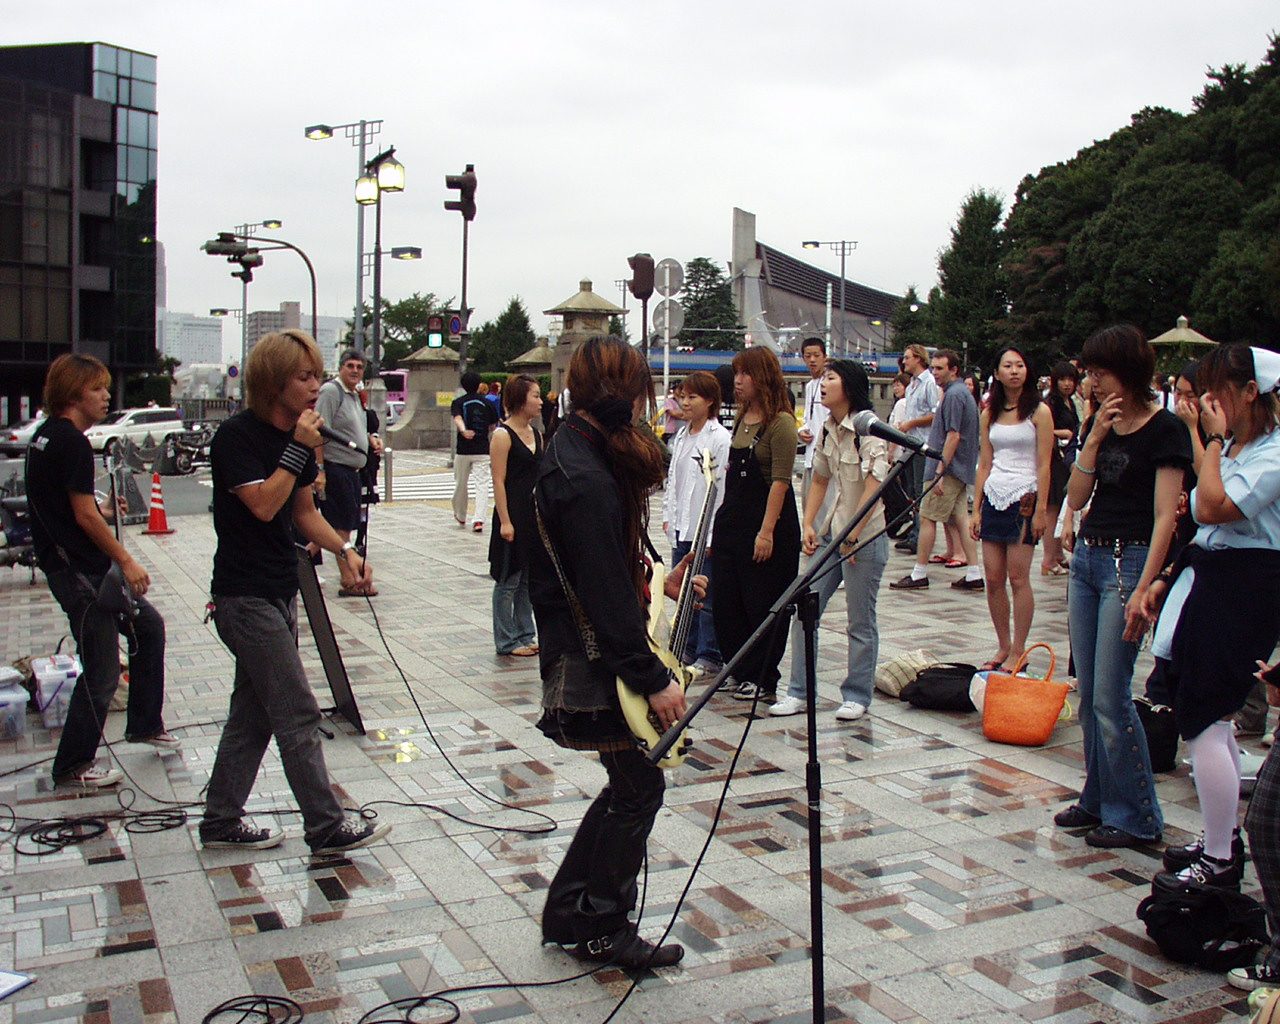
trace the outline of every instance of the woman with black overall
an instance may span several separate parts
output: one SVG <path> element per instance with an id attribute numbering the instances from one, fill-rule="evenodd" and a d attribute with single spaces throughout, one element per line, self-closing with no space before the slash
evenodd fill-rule
<path id="1" fill-rule="evenodd" d="M 738 405 L 725 481 L 725 499 L 715 519 L 712 586 L 715 629 L 726 663 L 764 621 L 769 609 L 797 575 L 801 543 L 800 528 L 792 482 L 798 427 L 788 405 L 780 364 L 775 354 L 767 348 L 755 347 L 739 352 L 733 359 L 735 397 Z M 736 699 L 774 703 L 780 674 L 778 668 L 785 644 L 785 617 L 780 629 L 761 642 L 735 669 Z"/>

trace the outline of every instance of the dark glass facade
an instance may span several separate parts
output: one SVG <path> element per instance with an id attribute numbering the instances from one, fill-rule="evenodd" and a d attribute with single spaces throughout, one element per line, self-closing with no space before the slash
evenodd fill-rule
<path id="1" fill-rule="evenodd" d="M 157 113 L 155 56 L 101 43 L 0 48 L 0 394 L 8 398 L 8 419 L 17 419 L 20 395 L 38 406 L 45 368 L 60 353 L 75 350 L 98 356 L 112 369 L 116 393 L 121 395 L 125 377 L 155 365 Z"/>

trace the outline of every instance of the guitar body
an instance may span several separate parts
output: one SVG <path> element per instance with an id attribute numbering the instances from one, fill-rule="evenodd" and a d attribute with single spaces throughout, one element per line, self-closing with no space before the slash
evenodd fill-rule
<path id="1" fill-rule="evenodd" d="M 648 642 L 654 653 L 671 672 L 674 679 L 686 691 L 695 675 L 680 659 L 698 599 L 691 580 L 700 573 L 705 558 L 706 544 L 717 490 L 714 472 L 714 463 L 709 449 L 702 449 L 696 457 L 708 485 L 692 548 L 693 557 L 684 575 L 674 617 L 665 619 L 665 568 L 660 560 L 655 560 L 650 581 L 650 600 L 648 612 Z M 624 717 L 639 746 L 646 751 L 652 750 L 662 736 L 661 727 L 646 698 L 632 690 L 620 678 L 616 682 L 619 701 Z M 683 762 L 691 742 L 687 729 L 658 763 L 662 768 L 674 768 Z"/>

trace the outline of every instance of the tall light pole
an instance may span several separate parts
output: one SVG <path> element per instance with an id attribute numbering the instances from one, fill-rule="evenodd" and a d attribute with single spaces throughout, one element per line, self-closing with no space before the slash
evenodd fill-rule
<path id="1" fill-rule="evenodd" d="M 367 162 L 367 145 L 382 129 L 382 120 L 362 120 L 356 122 L 334 126 L 323 124 L 309 126 L 304 130 L 306 138 L 312 140 L 325 140 L 333 137 L 334 132 L 341 130 L 358 150 L 358 175 L 364 175 Z M 356 286 L 353 325 L 353 346 L 359 351 L 364 352 L 363 304 L 364 250 L 364 205 L 359 205 L 357 213 L 357 239 Z"/>
<path id="2" fill-rule="evenodd" d="M 373 305 L 372 324 L 373 334 L 369 367 L 373 375 L 377 375 L 380 360 L 381 326 L 381 197 L 383 192 L 402 192 L 405 186 L 405 168 L 394 156 L 395 150 L 393 146 L 369 160 L 356 183 L 355 192 L 356 202 L 362 206 L 371 205 L 375 206 L 375 240 L 373 264 Z M 363 252 L 360 269 L 363 274 Z"/>
<path id="3" fill-rule="evenodd" d="M 840 295 L 839 302 L 841 325 L 841 338 L 843 349 L 843 354 L 847 356 L 848 352 L 847 338 L 843 325 L 846 309 L 845 303 L 846 297 L 846 257 L 856 249 L 858 242 L 850 240 L 826 241 L 809 240 L 802 242 L 802 247 L 806 249 L 816 249 L 822 247 L 830 248 L 840 253 Z"/>

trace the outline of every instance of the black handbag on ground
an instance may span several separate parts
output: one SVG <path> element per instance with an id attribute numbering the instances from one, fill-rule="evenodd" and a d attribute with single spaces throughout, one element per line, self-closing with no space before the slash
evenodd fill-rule
<path id="1" fill-rule="evenodd" d="M 1254 963 L 1261 948 L 1269 942 L 1264 907 L 1247 895 L 1214 886 L 1199 886 L 1168 890 L 1153 885 L 1153 892 L 1138 905 L 1137 916 L 1145 924 L 1148 934 L 1168 959 L 1220 972 Z"/>
<path id="2" fill-rule="evenodd" d="M 1134 697 L 1134 706 L 1146 736 L 1152 770 L 1156 772 L 1169 772 L 1175 770 L 1179 737 L 1173 709 L 1166 705 L 1154 703 L 1146 696 Z"/>
<path id="3" fill-rule="evenodd" d="M 901 699 L 920 709 L 967 712 L 976 711 L 969 694 L 970 684 L 977 670 L 974 665 L 961 663 L 942 663 L 923 669 L 901 692 Z"/>
<path id="4" fill-rule="evenodd" d="M 911 528 L 913 520 L 911 513 L 911 498 L 904 483 L 904 475 L 899 473 L 886 487 L 882 497 L 886 522 L 888 526 L 886 533 L 892 540 L 898 540 L 906 536 Z"/>

